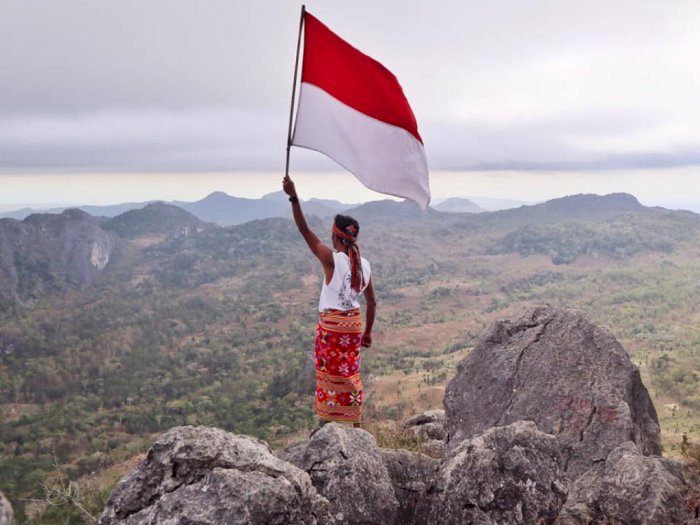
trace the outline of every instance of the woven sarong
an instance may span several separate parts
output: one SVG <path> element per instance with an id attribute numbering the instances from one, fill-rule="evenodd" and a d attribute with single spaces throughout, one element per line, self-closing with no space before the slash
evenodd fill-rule
<path id="1" fill-rule="evenodd" d="M 323 420 L 332 421 L 361 422 L 362 386 L 360 375 L 360 351 L 362 331 L 362 322 L 359 309 L 345 311 L 333 310 L 321 311 L 317 332 L 315 349 L 317 382 L 314 409 L 317 415 Z"/>

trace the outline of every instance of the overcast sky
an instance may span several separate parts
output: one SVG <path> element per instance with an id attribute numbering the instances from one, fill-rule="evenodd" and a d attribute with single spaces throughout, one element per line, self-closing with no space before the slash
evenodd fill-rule
<path id="1" fill-rule="evenodd" d="M 700 197 L 700 70 L 700 4 L 696 1 L 594 0 L 426 2 L 372 0 L 347 2 L 308 1 L 306 7 L 346 40 L 380 61 L 397 75 L 416 114 L 434 175 L 433 194 L 440 199 L 455 193 L 539 200 L 564 192 L 630 191 L 644 199 L 690 206 Z M 250 197 L 278 189 L 284 154 L 300 3 L 289 0 L 0 0 L 0 203 L 55 203 L 184 198 L 193 200 L 216 189 Z M 294 149 L 291 170 L 304 183 L 308 196 L 379 198 L 345 176 L 325 173 L 339 168 L 319 154 Z M 334 177 L 344 184 L 331 184 L 332 192 L 322 183 Z"/>

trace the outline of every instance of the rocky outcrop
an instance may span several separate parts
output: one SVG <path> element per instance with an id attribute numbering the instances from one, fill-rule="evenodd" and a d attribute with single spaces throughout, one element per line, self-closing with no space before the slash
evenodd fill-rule
<path id="1" fill-rule="evenodd" d="M 103 271 L 109 262 L 116 243 L 115 237 L 101 229 L 96 219 L 82 211 L 72 208 L 58 215 L 48 214 L 31 215 L 21 222 L 11 219 L 0 219 L 0 306 L 16 300 L 26 300 L 37 294 L 55 289 L 65 284 L 80 285 L 94 281 Z"/>
<path id="2" fill-rule="evenodd" d="M 383 459 L 388 471 L 399 506 L 394 523 L 398 525 L 418 525 L 426 523 L 425 518 L 432 505 L 433 491 L 436 476 L 440 463 L 437 459 L 420 453 L 403 450 L 382 449 Z"/>
<path id="3" fill-rule="evenodd" d="M 420 450 L 424 453 L 432 457 L 443 457 L 445 450 L 445 410 L 430 410 L 410 417 L 404 423 L 404 427 L 420 442 Z"/>
<path id="4" fill-rule="evenodd" d="M 352 428 L 339 424 L 327 424 L 320 429 L 306 442 L 295 444 L 278 456 L 285 458 L 309 474 L 315 488 L 330 504 L 335 522 L 346 524 L 384 525 L 394 523 L 399 506 L 388 470 L 384 463 L 381 451 L 372 435 L 361 429 Z"/>
<path id="5" fill-rule="evenodd" d="M 405 421 L 404 426 L 409 430 L 421 441 L 434 440 L 443 440 L 445 437 L 445 410 L 430 410 L 413 416 Z"/>
<path id="6" fill-rule="evenodd" d="M 205 427 L 179 427 L 168 432 L 153 446 L 143 464 L 117 486 L 101 519 L 100 525 L 168 523 L 226 524 L 259 523 L 420 525 L 473 523 L 482 525 L 521 524 L 700 524 L 700 497 L 693 482 L 677 462 L 659 457 L 659 431 L 655 411 L 636 369 L 613 336 L 578 314 L 545 307 L 534 309 L 518 321 L 497 323 L 460 367 L 447 389 L 444 412 L 430 411 L 408 419 L 403 427 L 419 439 L 448 446 L 440 459 L 412 451 L 380 449 L 371 433 L 339 424 L 327 424 L 309 437 L 272 454 L 266 444 L 255 439 Z"/>
<path id="7" fill-rule="evenodd" d="M 647 525 L 688 523 L 695 509 L 688 508 L 687 502 L 684 497 L 686 485 L 681 465 L 676 462 L 658 457 L 648 457 L 641 455 L 633 443 L 629 442 L 612 451 L 605 462 L 590 469 L 571 486 L 569 497 L 561 513 L 557 524 L 562 525 L 579 525 L 615 523 Z"/>
<path id="8" fill-rule="evenodd" d="M 534 423 L 520 421 L 504 427 L 492 428 L 479 437 L 463 441 L 442 464 L 438 474 L 436 490 L 438 494 L 433 500 L 430 514 L 423 523 L 456 525 L 466 523 L 491 524 L 501 523 L 516 524 L 553 523 L 565 501 L 568 490 L 568 480 L 565 476 L 557 438 L 539 431 Z"/>
<path id="9" fill-rule="evenodd" d="M 448 448 L 453 451 L 464 440 L 480 434 L 493 427 L 506 425 L 519 420 L 533 420 L 542 432 L 556 435 L 561 445 L 565 471 L 573 481 L 592 466 L 606 459 L 612 450 L 628 441 L 633 441 L 643 455 L 660 454 L 659 424 L 653 404 L 641 380 L 638 368 L 632 363 L 624 349 L 609 331 L 595 325 L 579 313 L 559 310 L 549 307 L 540 307 L 532 310 L 517 321 L 503 321 L 495 323 L 468 357 L 460 363 L 457 374 L 447 386 L 444 402 L 446 411 Z"/>
<path id="10" fill-rule="evenodd" d="M 308 475 L 294 466 L 275 457 L 265 443 L 250 437 L 231 434 L 219 429 L 204 427 L 176 427 L 161 437 L 149 451 L 147 457 L 137 469 L 121 481 L 114 490 L 99 521 L 99 525 L 143 525 L 157 523 L 196 523 L 200 525 L 271 524 L 299 524 L 308 525 L 333 523 L 327 500 L 318 495 Z"/>
<path id="11" fill-rule="evenodd" d="M 13 510 L 8 500 L 4 496 L 0 491 L 0 525 L 10 525 L 13 520 Z"/>

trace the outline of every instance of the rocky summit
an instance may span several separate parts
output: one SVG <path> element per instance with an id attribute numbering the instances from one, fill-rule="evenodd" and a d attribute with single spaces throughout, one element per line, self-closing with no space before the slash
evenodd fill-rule
<path id="1" fill-rule="evenodd" d="M 628 441 L 633 441 L 644 455 L 660 455 L 659 425 L 656 412 L 647 390 L 642 383 L 639 371 L 622 346 L 609 330 L 595 325 L 579 313 L 538 306 L 516 321 L 496 322 L 459 366 L 457 374 L 448 385 L 445 396 L 446 421 L 448 448 L 455 449 L 465 439 L 478 435 L 492 427 L 506 425 L 519 420 L 533 421 L 542 432 L 556 435 L 561 443 L 565 471 L 574 480 L 593 465 L 604 460 L 612 450 Z"/>
<path id="2" fill-rule="evenodd" d="M 559 442 L 555 436 L 541 432 L 533 422 L 519 421 L 508 426 L 491 428 L 478 437 L 465 440 L 442 463 L 435 482 L 436 495 L 425 523 L 438 524 L 484 523 L 553 523 L 566 499 L 569 483 L 564 473 Z"/>
<path id="3" fill-rule="evenodd" d="M 373 436 L 364 430 L 346 427 L 338 424 L 328 424 L 316 432 L 307 443 L 292 447 L 293 453 L 280 452 L 279 457 L 286 458 L 309 475 L 313 484 L 321 495 L 329 501 L 335 519 L 338 523 L 376 525 L 394 523 L 399 506 L 391 479 L 380 450 Z"/>
<path id="4" fill-rule="evenodd" d="M 305 440 L 273 453 L 263 441 L 206 427 L 177 427 L 157 440 L 142 464 L 116 486 L 99 523 L 105 525 L 196 523 L 206 525 L 255 523 L 416 525 L 423 524 L 546 524 L 569 525 L 600 524 L 700 524 L 700 498 L 696 498 L 697 482 L 682 464 L 660 456 L 659 429 L 654 406 L 634 364 L 612 334 L 575 312 L 540 306 L 517 320 L 495 323 L 461 365 L 445 394 L 445 412 L 431 411 L 409 419 L 404 426 L 427 443 L 442 440 L 441 457 L 431 457 L 415 451 L 381 449 L 369 432 L 338 424 L 327 424 Z"/>
<path id="5" fill-rule="evenodd" d="M 285 525 L 289 524 L 318 525 L 332 523 L 327 500 L 319 496 L 308 475 L 296 467 L 275 457 L 266 444 L 254 438 L 231 434 L 219 429 L 204 427 L 176 427 L 165 434 L 155 443 L 140 466 L 117 485 L 107 503 L 107 507 L 99 521 L 100 525 L 129 525 L 197 523 L 201 525 L 272 524 Z"/>

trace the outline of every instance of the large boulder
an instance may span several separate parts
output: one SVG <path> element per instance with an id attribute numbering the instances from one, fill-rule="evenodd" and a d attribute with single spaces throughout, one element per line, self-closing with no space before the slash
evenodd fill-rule
<path id="1" fill-rule="evenodd" d="M 394 523 L 398 525 L 421 525 L 427 523 L 426 518 L 431 506 L 432 492 L 435 479 L 440 463 L 437 459 L 418 452 L 413 452 L 406 450 L 382 449 L 382 455 L 390 477 L 399 506 Z"/>
<path id="2" fill-rule="evenodd" d="M 557 436 L 562 446 L 565 469 L 571 479 L 575 479 L 597 462 L 604 461 L 612 450 L 628 441 L 634 442 L 643 455 L 660 454 L 659 424 L 653 404 L 641 380 L 639 371 L 615 337 L 607 330 L 595 325 L 579 313 L 538 306 L 516 321 L 502 321 L 495 323 L 470 354 L 460 363 L 457 375 L 449 382 L 445 397 L 447 439 L 449 451 L 459 446 L 461 441 L 479 434 L 492 427 L 505 425 L 520 420 L 533 420 L 541 431 Z"/>
<path id="3" fill-rule="evenodd" d="M 278 453 L 278 457 L 292 462 L 298 467 L 308 473 L 316 490 L 329 501 L 332 514 L 338 524 L 384 525 L 394 523 L 399 505 L 395 495 L 393 485 L 381 451 L 372 435 L 362 429 L 352 428 L 341 424 L 332 423 L 322 426 L 308 441 L 291 445 L 287 450 Z"/>
<path id="4" fill-rule="evenodd" d="M 12 523 L 13 519 L 13 510 L 8 500 L 4 496 L 0 491 L 0 525 L 8 525 Z"/>
<path id="5" fill-rule="evenodd" d="M 557 438 L 539 431 L 534 423 L 521 421 L 502 427 L 492 428 L 476 438 L 464 440 L 442 464 L 438 476 L 430 514 L 422 523 L 453 525 L 469 523 L 482 525 L 491 524 L 550 524 L 554 522 L 567 497 L 568 481 L 564 472 Z"/>
<path id="6" fill-rule="evenodd" d="M 199 525 L 271 524 L 332 524 L 328 502 L 316 492 L 308 475 L 294 466 L 275 457 L 265 443 L 250 437 L 232 434 L 216 428 L 187 426 L 173 428 L 156 441 L 139 467 L 116 486 L 99 521 L 100 525 L 130 525 L 195 523 Z"/>
<path id="7" fill-rule="evenodd" d="M 559 517 L 558 525 L 571 525 L 608 524 L 612 523 L 646 525 L 691 523 L 698 509 L 688 504 L 684 497 L 687 487 L 685 483 L 682 467 L 679 463 L 659 457 L 649 457 L 641 455 L 633 443 L 629 442 L 612 451 L 605 462 L 593 467 L 572 484 L 568 499 Z"/>

